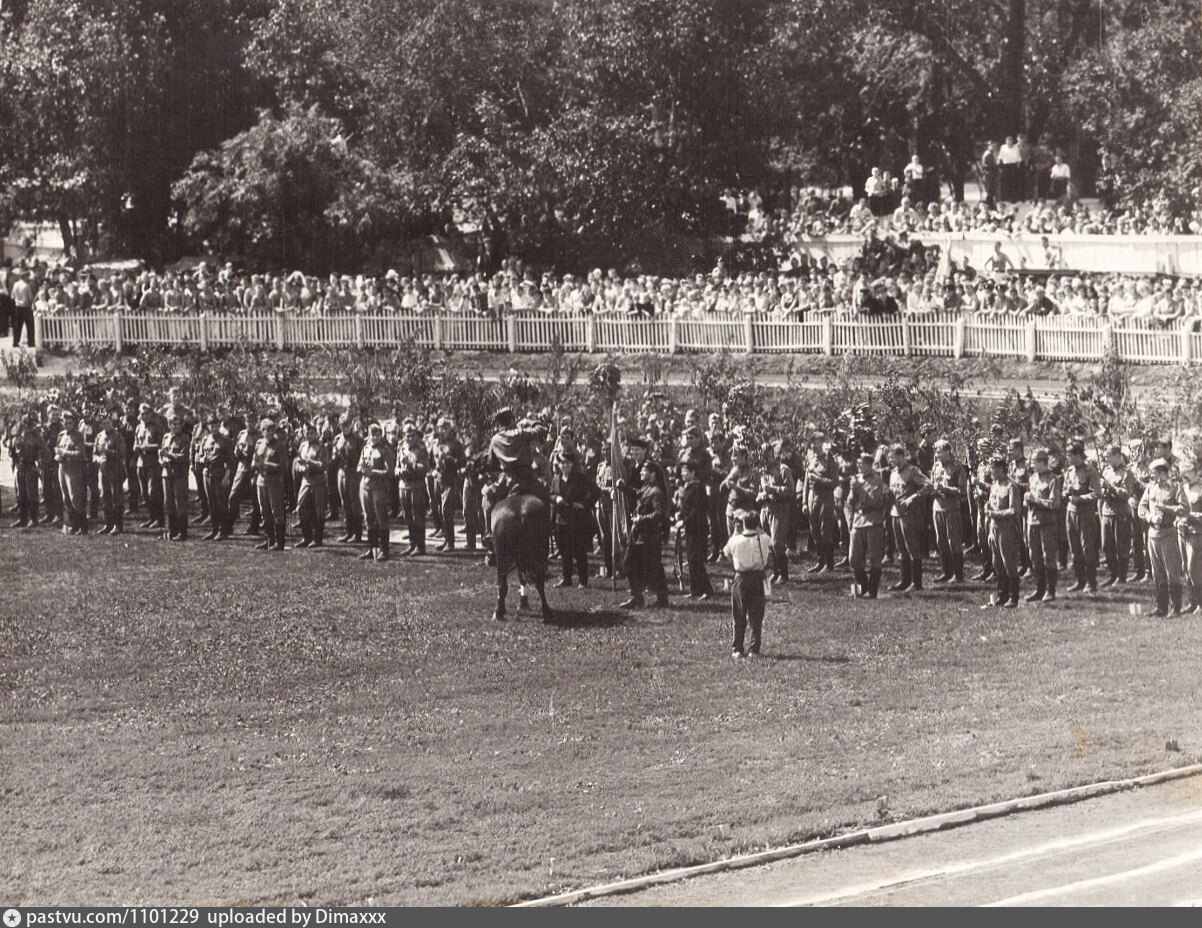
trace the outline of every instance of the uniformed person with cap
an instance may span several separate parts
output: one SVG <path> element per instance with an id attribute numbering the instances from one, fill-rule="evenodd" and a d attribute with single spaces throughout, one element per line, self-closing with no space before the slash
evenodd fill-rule
<path id="1" fill-rule="evenodd" d="M 361 451 L 357 469 L 360 477 L 359 492 L 367 536 L 368 549 L 358 557 L 364 559 L 388 560 L 390 547 L 390 522 L 391 496 L 396 465 L 391 448 L 385 440 L 382 426 L 377 422 L 371 422 L 368 427 L 368 437 Z"/>
<path id="2" fill-rule="evenodd" d="M 453 551 L 455 547 L 455 515 L 461 504 L 462 470 L 467 460 L 463 444 L 457 435 L 454 422 L 450 418 L 442 417 L 436 421 L 433 460 L 435 507 L 439 511 L 443 540 L 435 549 L 439 551 Z"/>
<path id="3" fill-rule="evenodd" d="M 220 418 L 213 413 L 207 413 L 198 405 L 196 418 L 191 427 L 191 470 L 197 490 L 199 509 L 197 524 L 202 525 L 211 520 L 212 514 L 209 492 L 209 484 L 205 481 L 204 464 L 201 454 L 201 445 L 210 434 L 211 430 L 210 422 L 215 421 L 220 431 Z M 217 524 L 217 519 L 210 523 L 210 532 L 204 540 L 213 540 L 216 536 L 216 531 L 222 527 Z M 222 490 L 223 498 L 226 491 Z"/>
<path id="4" fill-rule="evenodd" d="M 58 466 L 54 453 L 59 435 L 64 427 L 60 408 L 55 404 L 48 404 L 46 411 L 46 416 L 42 431 L 46 453 L 41 463 L 43 501 L 46 511 L 48 525 L 60 525 L 69 529 L 66 523 L 61 485 L 58 473 Z"/>
<path id="5" fill-rule="evenodd" d="M 1202 468 L 1202 461 L 1197 450 L 1193 459 L 1179 465 L 1182 475 L 1181 492 L 1188 510 L 1178 517 L 1177 525 L 1183 557 L 1183 576 L 1190 599 L 1188 609 L 1182 610 L 1194 613 L 1202 613 Z"/>
<path id="6" fill-rule="evenodd" d="M 835 491 L 838 480 L 838 469 L 827 447 L 825 433 L 816 430 L 810 437 L 810 446 L 806 454 L 803 491 L 806 501 L 806 508 L 809 518 L 811 540 L 817 555 L 817 562 L 808 569 L 808 573 L 820 573 L 834 570 L 837 541 L 837 525 Z"/>
<path id="7" fill-rule="evenodd" d="M 73 411 L 65 409 L 62 413 L 62 429 L 58 435 L 54 451 L 54 459 L 57 463 L 59 485 L 64 507 L 63 534 L 88 534 L 86 502 L 86 470 L 89 454 L 77 425 L 76 417 Z"/>
<path id="8" fill-rule="evenodd" d="M 398 479 L 403 514 L 408 530 L 408 547 L 401 552 L 401 556 L 425 555 L 426 551 L 426 517 L 429 504 L 426 479 L 430 466 L 430 457 L 416 424 L 410 419 L 403 424 L 402 439 L 397 449 L 396 472 Z"/>
<path id="9" fill-rule="evenodd" d="M 230 507 L 230 473 L 235 464 L 235 452 L 234 443 L 222 429 L 222 422 L 216 414 L 209 414 L 204 421 L 205 432 L 196 446 L 197 459 L 206 497 L 209 501 L 210 529 L 204 540 L 223 540 L 229 537 L 231 530 Z"/>
<path id="10" fill-rule="evenodd" d="M 889 480 L 889 487 L 892 503 L 891 514 L 899 558 L 900 578 L 890 589 L 896 591 L 922 591 L 923 561 L 922 539 L 923 507 L 931 492 L 929 481 L 910 460 L 905 445 L 895 444 L 890 451 L 892 468 Z"/>
<path id="11" fill-rule="evenodd" d="M 303 539 L 295 547 L 323 547 L 327 509 L 329 454 L 325 444 L 319 436 L 317 425 L 312 422 L 305 422 L 302 428 L 302 434 L 295 460 L 296 473 L 299 479 L 297 506 Z"/>
<path id="12" fill-rule="evenodd" d="M 363 513 L 359 490 L 360 477 L 358 466 L 364 442 L 356 430 L 351 416 L 348 411 L 339 418 L 339 434 L 333 439 L 332 456 L 336 465 L 338 494 L 342 502 L 342 508 L 345 518 L 345 532 L 337 541 L 361 543 L 363 531 Z"/>
<path id="13" fill-rule="evenodd" d="M 519 426 L 511 408 L 505 406 L 494 415 L 493 423 L 496 430 L 490 441 L 485 469 L 497 474 L 497 479 L 482 488 L 482 508 L 485 534 L 484 543 L 487 550 L 486 564 L 495 565 L 495 557 L 492 547 L 491 513 L 496 503 L 514 493 L 532 493 L 545 499 L 545 491 L 539 484 L 534 448 L 536 437 L 531 428 Z"/>
<path id="14" fill-rule="evenodd" d="M 92 524 L 98 522 L 100 500 L 99 473 L 94 457 L 94 446 L 99 427 L 96 420 L 97 414 L 90 405 L 84 404 L 81 409 L 81 414 L 76 424 L 83 441 L 85 450 L 85 489 L 88 518 Z"/>
<path id="15" fill-rule="evenodd" d="M 856 596 L 877 599 L 881 576 L 885 537 L 885 524 L 889 511 L 889 492 L 886 483 L 874 466 L 874 455 L 863 452 L 858 458 L 859 472 L 850 485 L 845 506 L 846 517 L 850 528 L 849 559 L 856 581 Z"/>
<path id="16" fill-rule="evenodd" d="M 275 420 L 265 417 L 260 423 L 261 436 L 256 443 L 252 464 L 255 475 L 255 486 L 265 533 L 265 539 L 254 547 L 259 550 L 285 550 L 287 523 L 285 477 L 289 469 L 289 452 L 286 442 L 280 435 Z"/>
<path id="17" fill-rule="evenodd" d="M 784 459 L 785 446 L 783 441 L 778 439 L 764 447 L 764 466 L 761 472 L 756 502 L 761 514 L 761 523 L 766 529 L 772 544 L 774 559 L 774 573 L 770 579 L 773 583 L 789 581 L 788 553 L 787 549 L 795 488 L 795 481 L 791 470 Z"/>
<path id="18" fill-rule="evenodd" d="M 245 428 L 240 430 L 235 440 L 233 452 L 235 467 L 229 490 L 227 510 L 228 515 L 227 534 L 233 534 L 233 526 L 239 518 L 241 503 L 244 498 L 249 498 L 251 505 L 251 514 L 249 523 L 245 533 L 249 535 L 259 535 L 261 523 L 261 513 L 255 481 L 254 460 L 255 448 L 260 437 L 258 429 L 253 422 L 248 421 Z"/>
<path id="19" fill-rule="evenodd" d="M 620 604 L 620 608 L 637 608 L 644 605 L 644 592 L 649 589 L 656 593 L 656 606 L 668 606 L 668 594 L 666 578 L 662 565 L 662 523 L 667 517 L 667 501 L 658 473 L 650 457 L 642 461 L 639 477 L 641 482 L 637 488 L 619 479 L 617 489 L 631 496 L 631 523 L 630 540 L 626 554 L 626 572 L 630 586 L 630 598 Z"/>
<path id="20" fill-rule="evenodd" d="M 1031 471 L 1024 499 L 1026 514 L 1026 534 L 1032 569 L 1037 584 L 1036 589 L 1024 597 L 1025 601 L 1055 601 L 1058 576 L 1058 546 L 1061 482 L 1050 469 L 1049 462 L 1050 454 L 1048 448 L 1037 448 L 1033 454 Z"/>
<path id="21" fill-rule="evenodd" d="M 115 413 L 108 413 L 101 421 L 101 430 L 97 433 L 93 446 L 93 460 L 97 470 L 100 497 L 104 515 L 104 525 L 100 530 L 101 534 L 124 534 L 123 520 L 125 508 L 126 448 L 118 417 Z"/>
<path id="22" fill-rule="evenodd" d="M 677 531 L 681 533 L 683 550 L 689 578 L 689 594 L 691 598 L 703 600 L 707 599 L 715 592 L 706 567 L 708 560 L 709 511 L 706 487 L 698 472 L 698 463 L 695 459 L 687 457 L 680 464 L 682 482 L 679 491 L 679 502 L 677 514 Z"/>
<path id="23" fill-rule="evenodd" d="M 990 460 L 992 479 L 989 496 L 984 512 L 990 523 L 989 547 L 993 557 L 993 569 L 997 579 L 997 597 L 994 605 L 1012 608 L 1018 605 L 1020 590 L 1020 542 L 1022 509 L 1022 499 L 1018 487 L 1010 482 L 1008 461 L 1000 453 Z"/>
<path id="24" fill-rule="evenodd" d="M 1096 592 L 1100 529 L 1098 505 L 1102 490 L 1100 477 L 1094 468 L 1086 462 L 1084 443 L 1075 440 L 1067 448 L 1068 466 L 1065 470 L 1062 493 L 1067 499 L 1068 512 L 1066 524 L 1076 580 L 1068 592 Z"/>
<path id="25" fill-rule="evenodd" d="M 172 541 L 186 541 L 188 529 L 188 478 L 191 453 L 191 437 L 186 431 L 182 414 L 173 410 L 168 417 L 168 431 L 161 439 L 158 453 L 163 491 L 165 524 L 165 537 Z"/>
<path id="26" fill-rule="evenodd" d="M 1171 475 L 1171 463 L 1163 457 L 1154 460 L 1151 465 L 1151 479 L 1140 500 L 1139 513 L 1148 525 L 1148 560 L 1156 590 L 1156 616 L 1164 617 L 1168 616 L 1171 604 L 1173 615 L 1179 615 L 1182 607 L 1182 588 L 1183 572 L 1179 537 L 1176 525 L 1178 518 L 1190 511 L 1190 505 L 1180 486 Z"/>
<path id="27" fill-rule="evenodd" d="M 28 413 L 22 417 L 19 428 L 10 443 L 9 450 L 13 465 L 18 517 L 12 528 L 35 527 L 38 523 L 39 487 L 39 470 L 41 462 L 48 453 L 43 436 L 38 429 L 33 415 Z"/>
<path id="28" fill-rule="evenodd" d="M 1129 468 L 1121 447 L 1113 444 L 1107 451 L 1107 463 L 1101 475 L 1101 533 L 1102 547 L 1109 576 L 1102 586 L 1107 587 L 1127 581 L 1129 561 L 1132 548 L 1132 527 L 1133 519 L 1131 507 L 1132 496 L 1137 494 L 1137 481 Z"/>
<path id="29" fill-rule="evenodd" d="M 726 515 L 727 537 L 733 536 L 739 529 L 737 524 L 740 514 L 755 509 L 755 499 L 759 482 L 758 475 L 750 462 L 747 448 L 741 444 L 734 444 L 731 450 L 731 465 L 721 485 L 722 490 L 727 500 Z"/>
<path id="30" fill-rule="evenodd" d="M 163 435 L 163 431 L 156 413 L 148 403 L 141 403 L 138 410 L 138 423 L 135 430 L 135 451 L 137 455 L 138 477 L 141 494 L 147 509 L 147 520 L 140 525 L 143 529 L 165 529 L 163 489 L 161 466 L 158 455 Z"/>
<path id="31" fill-rule="evenodd" d="M 1008 472 L 1011 483 L 1019 489 L 1020 498 L 1025 498 L 1028 487 L 1030 472 L 1030 467 L 1027 461 L 1024 445 L 1020 438 L 1012 438 L 1007 443 Z M 1031 567 L 1030 557 L 1025 536 L 1020 531 L 1020 577 L 1025 576 Z M 1020 517 L 1020 527 L 1023 521 Z"/>
<path id="32" fill-rule="evenodd" d="M 939 439 L 934 446 L 935 459 L 929 474 L 933 497 L 932 512 L 936 545 L 942 562 L 943 574 L 936 582 L 962 582 L 964 578 L 964 527 L 962 519 L 962 502 L 967 493 L 967 472 L 965 466 L 954 458 L 950 441 Z"/>
<path id="33" fill-rule="evenodd" d="M 118 420 L 117 426 L 121 433 L 126 447 L 126 503 L 127 511 L 132 513 L 140 507 L 141 497 L 138 468 L 139 464 L 139 455 L 135 447 L 138 422 L 138 404 L 132 401 L 127 404 L 125 412 Z"/>

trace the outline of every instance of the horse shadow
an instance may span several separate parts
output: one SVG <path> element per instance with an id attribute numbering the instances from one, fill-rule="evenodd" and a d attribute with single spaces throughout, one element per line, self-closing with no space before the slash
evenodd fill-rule
<path id="1" fill-rule="evenodd" d="M 546 624 L 552 627 L 565 628 L 616 628 L 631 624 L 634 618 L 631 614 L 609 609 L 553 609 L 552 617 Z"/>

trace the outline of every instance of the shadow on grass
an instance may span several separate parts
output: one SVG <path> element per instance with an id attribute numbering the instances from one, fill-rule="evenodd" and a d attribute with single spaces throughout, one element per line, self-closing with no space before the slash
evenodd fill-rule
<path id="1" fill-rule="evenodd" d="M 584 610 L 580 609 L 554 609 L 552 618 L 548 624 L 553 627 L 566 628 L 612 628 L 631 624 L 633 615 L 615 610 L 603 609 Z"/>
<path id="2" fill-rule="evenodd" d="M 782 654 L 777 654 L 769 652 L 761 655 L 761 659 L 768 661 L 791 662 L 807 662 L 833 664 L 849 664 L 852 660 L 849 656 L 841 655 Z"/>

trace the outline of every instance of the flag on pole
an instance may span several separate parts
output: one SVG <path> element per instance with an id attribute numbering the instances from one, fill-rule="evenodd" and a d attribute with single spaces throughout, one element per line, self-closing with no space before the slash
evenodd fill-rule
<path id="1" fill-rule="evenodd" d="M 613 526 L 614 564 L 620 563 L 619 554 L 624 551 L 628 543 L 628 518 L 625 492 L 620 491 L 615 493 L 613 504 Z M 626 481 L 627 477 L 621 443 L 617 428 L 616 405 L 611 408 L 610 452 L 610 463 L 612 486 L 617 487 L 619 480 Z"/>

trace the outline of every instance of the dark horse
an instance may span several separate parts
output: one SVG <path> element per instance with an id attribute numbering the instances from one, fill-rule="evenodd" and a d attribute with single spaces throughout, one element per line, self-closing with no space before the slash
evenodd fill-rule
<path id="1" fill-rule="evenodd" d="M 508 575 L 516 569 L 521 583 L 534 585 L 540 598 L 543 620 L 549 623 L 553 618 L 545 593 L 550 525 L 548 505 L 537 496 L 530 494 L 510 495 L 495 504 L 491 512 L 493 541 L 497 569 L 498 597 L 494 620 L 504 620 L 506 611 L 505 603 L 508 590 Z"/>

